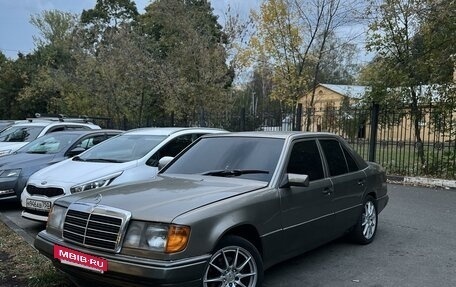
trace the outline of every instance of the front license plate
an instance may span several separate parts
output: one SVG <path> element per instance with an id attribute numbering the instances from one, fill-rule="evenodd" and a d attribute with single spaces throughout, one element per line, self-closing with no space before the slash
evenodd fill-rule
<path id="1" fill-rule="evenodd" d="M 26 207 L 32 209 L 43 211 L 49 211 L 51 207 L 51 202 L 49 201 L 45 201 L 29 199 L 26 199 Z"/>
<path id="2" fill-rule="evenodd" d="M 54 258 L 60 260 L 61 263 L 78 267 L 98 272 L 103 273 L 108 270 L 108 261 L 102 258 L 94 256 L 81 252 L 68 248 L 57 245 L 54 245 Z"/>

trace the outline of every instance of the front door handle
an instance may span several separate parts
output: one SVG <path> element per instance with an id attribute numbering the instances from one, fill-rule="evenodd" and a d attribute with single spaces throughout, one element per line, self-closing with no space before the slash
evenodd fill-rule
<path id="1" fill-rule="evenodd" d="M 323 189 L 322 192 L 322 193 L 326 195 L 330 195 L 332 193 L 333 189 L 329 187 L 327 187 Z"/>

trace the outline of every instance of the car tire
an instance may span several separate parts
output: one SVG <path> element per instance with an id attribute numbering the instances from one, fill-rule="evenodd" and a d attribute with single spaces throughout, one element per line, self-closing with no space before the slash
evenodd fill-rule
<path id="1" fill-rule="evenodd" d="M 378 216 L 376 200 L 371 196 L 367 196 L 364 201 L 361 213 L 359 217 L 358 221 L 354 227 L 351 232 L 351 237 L 356 243 L 365 245 L 370 243 L 373 241 L 376 234 L 378 223 Z"/>
<path id="2" fill-rule="evenodd" d="M 237 286 L 258 287 L 262 286 L 263 274 L 263 263 L 257 248 L 251 243 L 242 237 L 234 236 L 226 236 L 219 243 L 205 268 L 202 281 L 202 286 L 207 287 L 217 287 L 222 286 L 233 287 Z"/>

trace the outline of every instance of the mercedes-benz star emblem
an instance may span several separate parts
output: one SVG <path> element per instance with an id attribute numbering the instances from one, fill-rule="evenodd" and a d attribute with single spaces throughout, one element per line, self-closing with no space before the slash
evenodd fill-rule
<path id="1" fill-rule="evenodd" d="M 97 206 L 99 202 L 100 203 L 102 199 L 102 195 L 100 194 L 98 194 L 94 200 L 94 201 Z"/>

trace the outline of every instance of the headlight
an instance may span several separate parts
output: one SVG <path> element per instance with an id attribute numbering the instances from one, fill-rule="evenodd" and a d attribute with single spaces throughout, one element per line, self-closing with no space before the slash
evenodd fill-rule
<path id="1" fill-rule="evenodd" d="M 57 205 L 53 205 L 49 214 L 48 217 L 46 230 L 50 233 L 52 233 L 56 235 L 61 236 L 62 234 L 64 219 L 66 212 L 67 208 L 62 207 Z"/>
<path id="2" fill-rule="evenodd" d="M 89 190 L 102 187 L 107 186 L 116 178 L 122 174 L 122 172 L 120 172 L 115 174 L 93 181 L 77 185 L 74 186 L 70 188 L 70 193 L 75 193 Z"/>
<path id="3" fill-rule="evenodd" d="M 11 153 L 12 150 L 10 149 L 6 150 L 0 150 L 0 156 L 6 155 Z"/>
<path id="4" fill-rule="evenodd" d="M 6 170 L 0 170 L 0 178 L 17 177 L 20 175 L 21 169 L 10 169 Z"/>
<path id="5" fill-rule="evenodd" d="M 171 225 L 156 223 L 151 223 L 136 221 L 131 221 L 127 234 L 124 240 L 123 246 L 127 248 L 135 248 L 168 253 L 172 253 L 181 251 L 185 249 L 190 235 L 190 228 L 187 226 Z"/>

